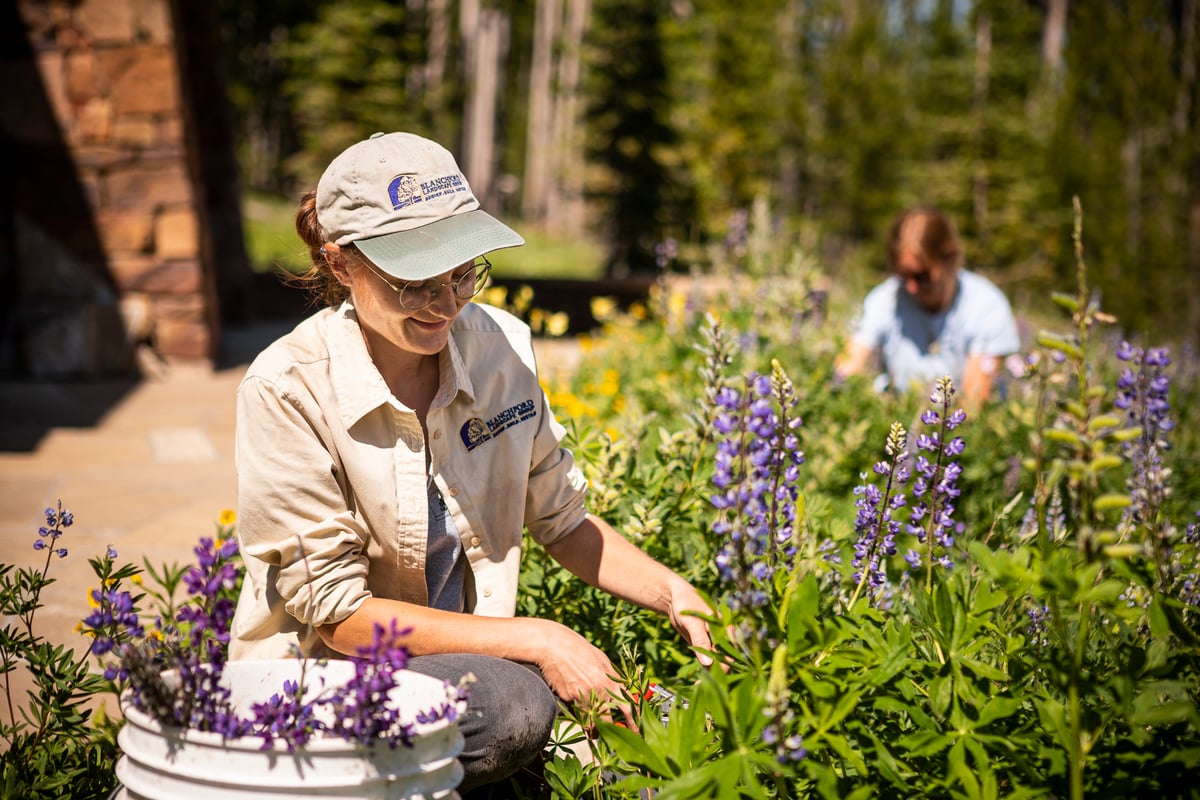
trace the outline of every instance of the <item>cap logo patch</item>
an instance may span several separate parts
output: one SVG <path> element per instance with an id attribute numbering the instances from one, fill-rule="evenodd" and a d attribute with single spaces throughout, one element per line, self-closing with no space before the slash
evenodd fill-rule
<path id="1" fill-rule="evenodd" d="M 435 178 L 419 183 L 415 177 L 408 174 L 396 176 L 388 185 L 388 195 L 394 210 L 399 210 L 418 203 L 432 200 L 458 192 L 470 191 L 462 175 L 456 173 Z"/>

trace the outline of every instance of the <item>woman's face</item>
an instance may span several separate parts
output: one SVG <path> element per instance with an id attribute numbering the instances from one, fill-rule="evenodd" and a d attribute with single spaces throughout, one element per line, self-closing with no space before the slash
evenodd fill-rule
<path id="1" fill-rule="evenodd" d="M 473 264 L 467 263 L 431 279 L 438 290 L 429 305 L 413 311 L 401 304 L 400 291 L 409 283 L 386 277 L 360 254 L 353 253 L 343 260 L 348 264 L 343 282 L 349 286 L 360 324 L 371 338 L 378 338 L 398 349 L 415 355 L 432 355 L 441 351 L 447 344 L 452 323 L 469 299 L 463 300 L 448 286 L 473 269 Z"/>
<path id="2" fill-rule="evenodd" d="M 901 282 L 904 289 L 923 310 L 932 313 L 938 313 L 948 308 L 953 299 L 957 286 L 957 271 L 946 265 L 924 259 L 915 251 L 908 249 L 901 249 L 897 256 L 893 271 Z"/>

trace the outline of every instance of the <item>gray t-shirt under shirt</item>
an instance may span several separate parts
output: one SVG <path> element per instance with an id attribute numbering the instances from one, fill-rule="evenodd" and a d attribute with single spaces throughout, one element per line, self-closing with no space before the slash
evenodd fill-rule
<path id="1" fill-rule="evenodd" d="M 465 610 L 464 585 L 466 562 L 459 534 L 452 517 L 434 481 L 430 479 L 427 484 L 428 488 L 429 523 L 425 573 L 430 607 L 460 613 Z"/>

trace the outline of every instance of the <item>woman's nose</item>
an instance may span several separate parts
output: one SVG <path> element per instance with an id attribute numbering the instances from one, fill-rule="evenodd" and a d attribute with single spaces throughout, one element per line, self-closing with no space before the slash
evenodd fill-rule
<path id="1" fill-rule="evenodd" d="M 456 315 L 459 309 L 459 304 L 453 286 L 445 285 L 441 285 L 430 306 L 433 308 L 441 315 L 447 317 L 451 317 Z"/>

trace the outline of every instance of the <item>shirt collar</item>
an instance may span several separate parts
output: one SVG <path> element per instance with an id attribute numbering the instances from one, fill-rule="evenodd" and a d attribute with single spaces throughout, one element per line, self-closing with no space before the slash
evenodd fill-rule
<path id="1" fill-rule="evenodd" d="M 348 429 L 372 411 L 384 405 L 390 405 L 409 410 L 395 399 L 369 353 L 352 302 L 347 299 L 332 315 L 329 326 L 328 345 L 331 358 L 330 373 L 333 391 L 338 401 L 342 422 Z M 449 405 L 460 390 L 473 402 L 475 396 L 474 388 L 455 338 L 456 324 L 452 327 L 448 344 L 439 355 L 439 388 L 432 405 L 433 409 Z"/>

